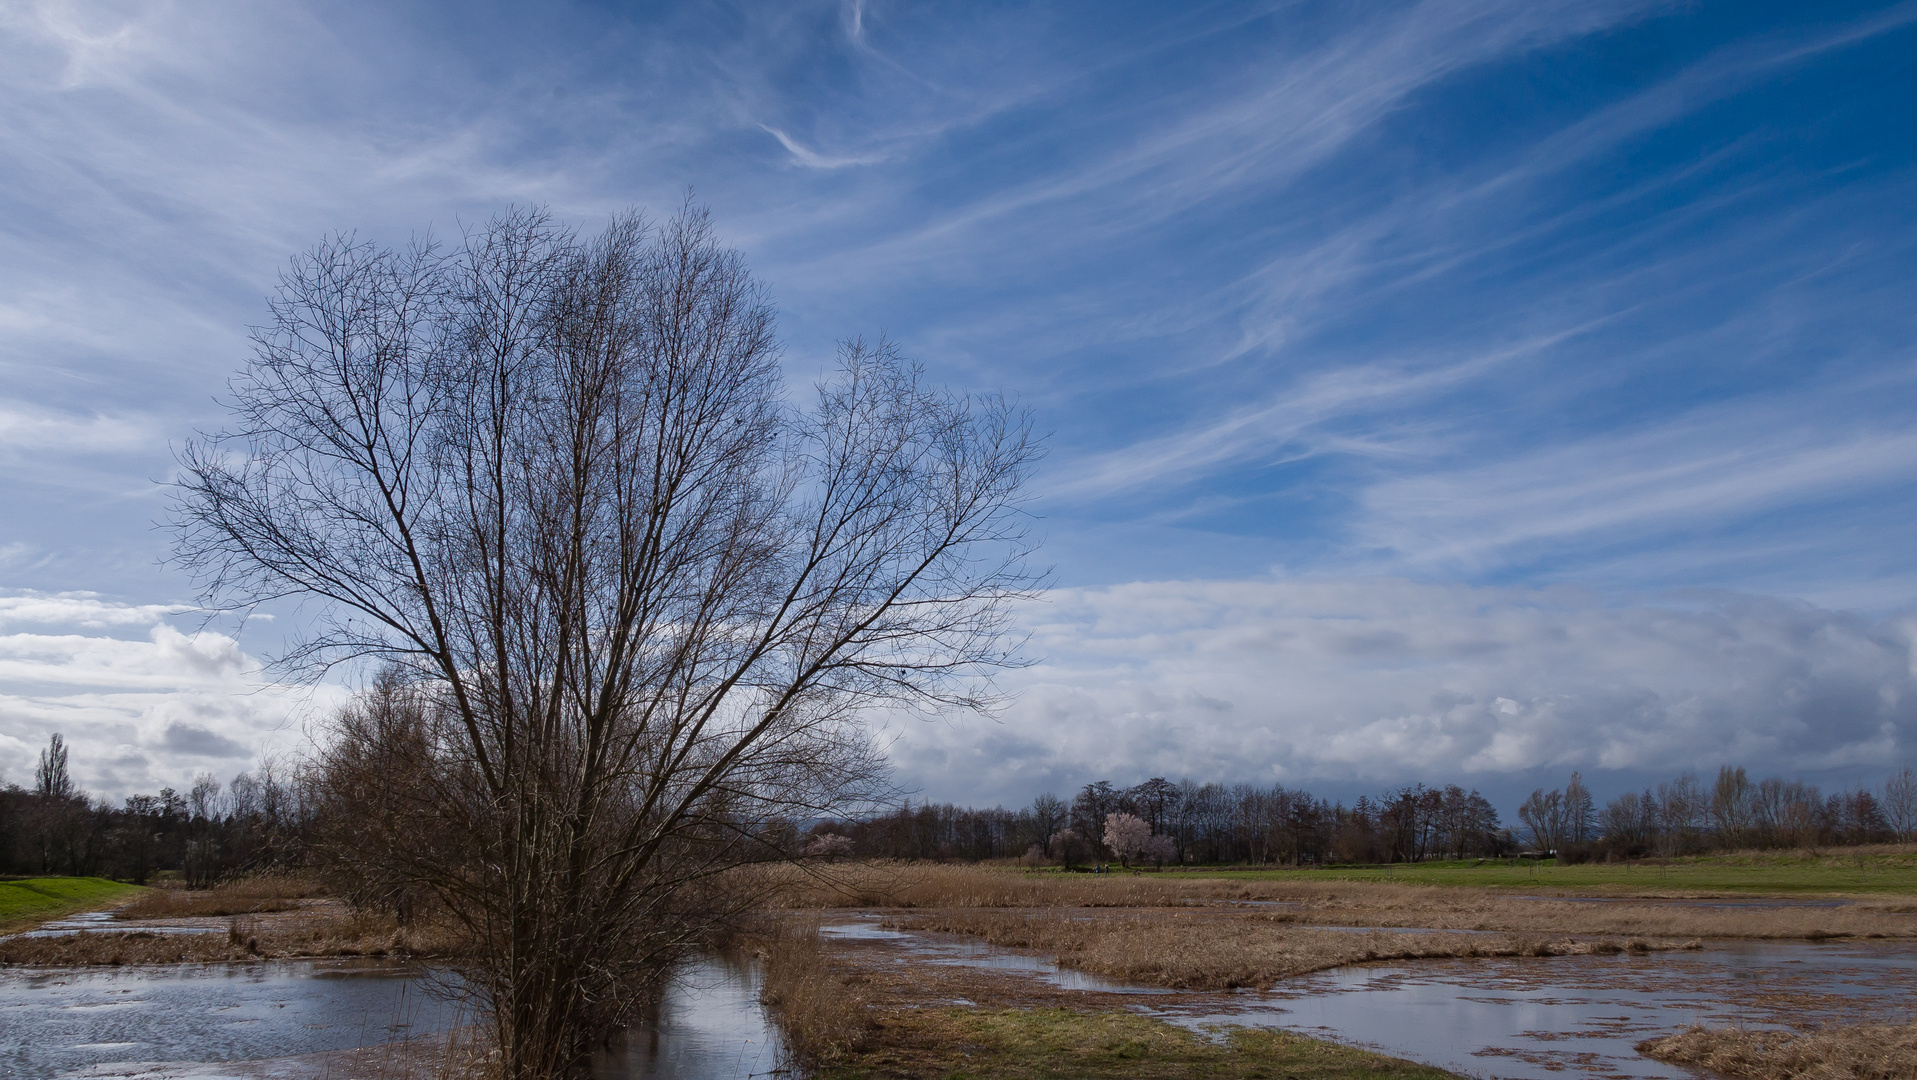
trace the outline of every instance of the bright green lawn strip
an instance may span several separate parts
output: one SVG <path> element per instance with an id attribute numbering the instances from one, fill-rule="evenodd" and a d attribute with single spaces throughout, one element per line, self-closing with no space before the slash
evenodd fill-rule
<path id="1" fill-rule="evenodd" d="M 1453 1073 L 1286 1032 L 1232 1028 L 1220 1042 L 1209 1041 L 1168 1023 L 1126 1012 L 1082 1013 L 1064 1009 L 990 1010 L 953 1007 L 895 1012 L 884 1018 L 871 1047 L 844 1063 L 817 1071 L 814 1080 L 891 1080 L 895 1078 L 936 1078 L 944 1080 L 1168 1080 L 1175 1078 L 1334 1080 L 1383 1077 L 1392 1080 L 1457 1080 Z"/>
<path id="2" fill-rule="evenodd" d="M 78 912 L 99 909 L 124 903 L 145 889 L 96 877 L 48 877 L 5 881 L 0 881 L 0 932 L 6 932 Z"/>
<path id="3" fill-rule="evenodd" d="M 1377 881 L 1481 887 L 1515 891 L 1540 890 L 1572 890 L 1603 895 L 1661 895 L 1685 893 L 1846 894 L 1871 893 L 1917 893 L 1917 855 L 1903 854 L 1854 856 L 1833 854 L 1814 856 L 1709 856 L 1671 860 L 1668 864 L 1596 864 L 1564 865 L 1486 861 L 1438 862 L 1377 866 L 1211 871 L 1195 869 L 1177 873 L 1242 880 L 1332 880 Z"/>

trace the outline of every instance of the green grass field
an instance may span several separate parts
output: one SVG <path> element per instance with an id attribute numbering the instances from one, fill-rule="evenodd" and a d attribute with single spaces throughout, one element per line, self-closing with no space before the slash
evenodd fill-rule
<path id="1" fill-rule="evenodd" d="M 48 877 L 40 878 L 0 881 L 0 931 L 9 931 L 77 912 L 99 909 L 127 901 L 144 889 L 140 887 L 92 877 Z"/>
<path id="2" fill-rule="evenodd" d="M 1195 868 L 1174 873 L 1244 880 L 1329 880 L 1380 881 L 1479 887 L 1521 892 L 1529 890 L 1565 890 L 1598 895 L 1659 895 L 1693 893 L 1808 894 L 1917 894 L 1917 853 L 1879 853 L 1854 855 L 1837 850 L 1823 853 L 1733 854 L 1677 858 L 1664 863 L 1556 865 L 1555 861 L 1452 861 L 1384 866 L 1334 866 L 1326 868 L 1212 871 Z"/>

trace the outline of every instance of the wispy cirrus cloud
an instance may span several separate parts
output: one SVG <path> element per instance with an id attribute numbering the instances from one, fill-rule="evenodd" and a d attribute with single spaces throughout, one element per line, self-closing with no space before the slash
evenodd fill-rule
<path id="1" fill-rule="evenodd" d="M 67 716 L 125 757 L 125 783 L 173 776 L 284 721 L 250 679 L 272 636 L 191 636 L 165 601 L 192 590 L 157 561 L 172 447 L 221 416 L 215 399 L 286 256 L 334 228 L 392 241 L 429 226 L 446 236 L 508 202 L 540 202 L 587 226 L 630 203 L 671 206 L 693 187 L 782 302 L 794 385 L 828 362 L 835 337 L 886 330 L 943 381 L 1021 394 L 1053 434 L 1038 503 L 1063 582 L 1109 589 L 1061 593 L 1017 733 L 1046 770 L 1173 759 L 1196 775 L 1254 761 L 1330 776 L 1429 757 L 1466 773 L 1706 754 L 1711 734 L 1755 760 L 1786 746 L 1834 769 L 1882 743 L 1837 723 L 1827 740 L 1783 738 L 1794 712 L 1724 690 L 1737 678 L 1772 687 L 1793 662 L 1895 693 L 1873 653 L 1917 588 L 1901 526 L 1917 508 L 1910 386 L 1917 160 L 1896 103 L 1910 99 L 1911 3 L 1784 11 L 1655 3 L 1387 3 L 1356 8 L 1256 4 L 1124 10 L 822 2 L 673 8 L 132 3 L 112 7 L 20 2 L 0 14 L 0 260 L 0 501 L 10 512 L 0 548 L 7 583 L 44 589 L 2 603 L 7 735 L 26 747 Z M 1812 624 L 1855 648 L 1739 669 L 1711 657 L 1709 627 L 1738 621 L 1746 642 Z M 1817 609 L 1746 597 L 1733 619 L 1642 600 L 1679 583 L 1816 599 Z M 1562 582 L 1610 590 L 1528 617 L 1529 593 L 1471 591 Z M 1452 663 L 1471 705 L 1419 705 L 1417 676 Z M 1616 734 L 1613 750 L 1538 751 L 1578 724 Z M 1259 674 L 1273 663 L 1309 690 L 1295 711 L 1253 705 L 1290 692 Z M 1420 637 L 1464 625 L 1510 662 L 1465 664 L 1471 641 Z M 1719 688 L 1693 700 L 1658 656 L 1680 657 Z M 1343 627 L 1399 657 L 1380 683 Z M 1544 648 L 1553 633 L 1597 643 L 1587 664 Z M 1748 742 L 1734 711 L 1766 715 L 1773 743 Z M 1162 647 L 1192 665 L 1106 666 Z M 1242 643 L 1283 633 L 1290 666 Z M 1355 605 L 1351 625 L 1300 611 Z M 1278 597 L 1276 574 L 1322 591 Z M 1142 611 L 1184 627 L 1156 637 Z M 1861 692 L 1846 709 L 1883 719 Z"/>

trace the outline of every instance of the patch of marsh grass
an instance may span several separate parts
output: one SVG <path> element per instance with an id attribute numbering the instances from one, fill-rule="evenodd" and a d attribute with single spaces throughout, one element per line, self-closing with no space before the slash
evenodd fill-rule
<path id="1" fill-rule="evenodd" d="M 884 908 L 955 910 L 1078 908 L 1233 909 L 1247 915 L 1295 924 L 1439 930 L 1479 930 L 1535 935 L 1618 935 L 1639 937 L 1818 939 L 1840 937 L 1905 937 L 1917 935 L 1917 906 L 1907 897 L 1870 898 L 1839 907 L 1710 907 L 1652 899 L 1583 903 L 1424 883 L 1344 880 L 1306 874 L 1270 877 L 1247 874 L 1207 877 L 1184 873 L 1092 875 L 1026 871 L 1014 868 L 955 864 L 871 862 L 839 864 L 814 873 L 779 867 L 759 872 L 776 875 L 773 906 L 791 909 Z"/>
<path id="2" fill-rule="evenodd" d="M 301 900 L 322 895 L 318 879 L 306 875 L 271 874 L 254 876 L 225 883 L 208 890 L 190 890 L 174 886 L 161 886 L 147 890 L 122 910 L 123 917 L 143 919 L 198 917 L 221 917 L 291 910 L 298 907 Z"/>
<path id="3" fill-rule="evenodd" d="M 1648 1056 L 1676 1064 L 1700 1067 L 1739 1080 L 1917 1080 L 1917 1024 L 1905 1026 L 1841 1026 L 1812 1031 L 1752 1031 L 1743 1029 L 1692 1027 L 1684 1032 L 1639 1043 L 1637 1049 Z"/>
<path id="4" fill-rule="evenodd" d="M 952 1080 L 1034 1080 L 1071 1077 L 1086 1080 L 1169 1080 L 1177 1078 L 1328 1080 L 1383 1078 L 1390 1080 L 1447 1080 L 1454 1073 L 1283 1031 L 1227 1028 L 1218 1039 L 1208 1039 L 1163 1021 L 1127 1012 L 1082 1012 L 1065 1009 L 1002 1010 L 944 1007 L 885 1013 L 867 1051 L 814 1072 L 814 1080 L 864 1080 L 881 1077 L 937 1077 Z"/>
<path id="5" fill-rule="evenodd" d="M 761 998 L 785 1034 L 788 1047 L 805 1065 L 816 1065 L 846 1060 L 864 1045 L 872 1027 L 871 1013 L 861 989 L 862 977 L 843 972 L 831 962 L 821 940 L 816 920 L 785 920 L 769 928 L 762 945 L 764 968 Z"/>
<path id="6" fill-rule="evenodd" d="M 1258 919 L 1167 918 L 1163 913 L 1071 919 L 1032 913 L 955 911 L 891 921 L 906 928 L 966 934 L 1003 947 L 1030 950 L 1053 956 L 1060 965 L 1111 979 L 1190 990 L 1223 990 L 1248 987 L 1268 988 L 1279 980 L 1356 963 L 1426 959 L 1585 955 L 1695 948 L 1696 944 L 1634 938 L 1585 940 L 1513 934 L 1460 934 L 1381 931 L 1355 933 L 1296 926 Z"/>

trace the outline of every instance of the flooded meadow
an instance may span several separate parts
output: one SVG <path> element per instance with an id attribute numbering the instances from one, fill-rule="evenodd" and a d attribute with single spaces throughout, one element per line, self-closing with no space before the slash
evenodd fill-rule
<path id="1" fill-rule="evenodd" d="M 1337 924 L 1317 900 L 1208 897 L 1187 909 L 1056 907 L 1045 909 L 822 908 L 770 916 L 810 923 L 827 962 L 881 1015 L 1048 1010 L 1146 1018 L 1217 1041 L 1235 1029 L 1290 1031 L 1470 1076 L 1675 1078 L 1710 1075 L 1638 1053 L 1639 1042 L 1701 1025 L 1755 1030 L 1917 1022 L 1917 942 L 1905 933 L 1823 939 L 1710 938 L 1627 949 L 1569 937 L 1534 953 L 1496 952 L 1507 932 L 1494 926 L 1391 927 L 1370 916 Z M 0 1075 L 98 1080 L 401 1078 L 453 1076 L 451 1051 L 478 1030 L 456 977 L 427 959 L 349 958 L 52 967 L 14 964 L 0 969 Z M 764 955 L 748 945 L 688 963 L 644 1022 L 611 1037 L 593 1060 L 593 1080 L 726 1080 L 805 1073 L 763 1001 Z M 1330 942 L 1322 968 L 1235 985 L 1179 984 L 1176 966 L 1100 966 L 1104 947 L 1152 949 L 1205 938 L 1241 954 L 1274 940 Z M 1629 905 L 1769 919 L 1779 910 L 1844 915 L 1845 900 L 1510 897 L 1559 910 L 1603 911 L 1604 926 Z M 127 919 L 102 911 L 47 923 L 21 938 L 236 935 L 237 921 L 206 918 Z M 1087 934 L 1077 952 L 993 935 L 994 919 L 1045 923 L 1059 942 Z M 1394 954 L 1399 937 L 1421 943 L 1414 953 Z M 1151 927 L 1175 927 L 1182 938 L 1152 938 Z"/>

